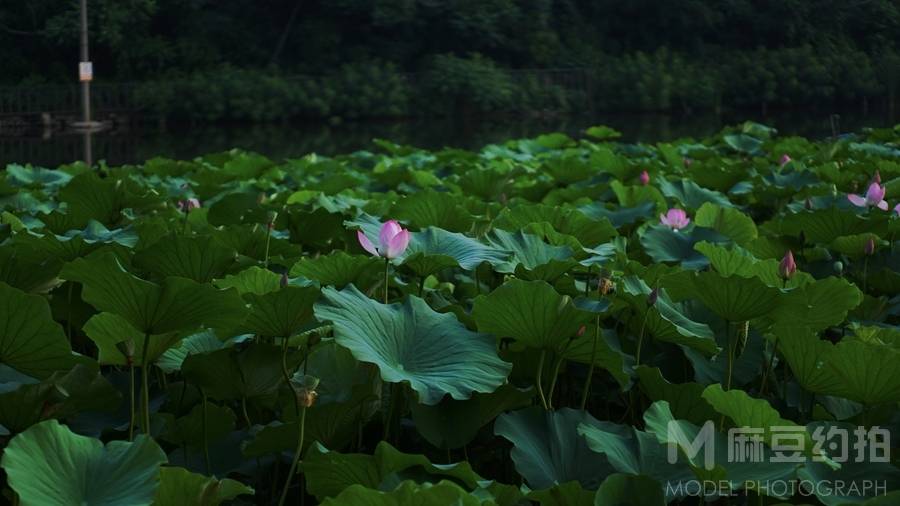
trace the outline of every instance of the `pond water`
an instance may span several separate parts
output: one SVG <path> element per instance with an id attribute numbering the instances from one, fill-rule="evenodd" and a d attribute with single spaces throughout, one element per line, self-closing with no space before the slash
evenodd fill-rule
<path id="1" fill-rule="evenodd" d="M 472 118 L 463 120 L 447 118 L 397 122 L 373 121 L 332 124 L 236 125 L 188 127 L 170 127 L 164 130 L 143 128 L 93 134 L 90 140 L 94 160 L 104 160 L 111 165 L 138 163 L 156 156 L 184 159 L 237 147 L 258 152 L 275 159 L 297 157 L 313 152 L 325 155 L 339 154 L 372 147 L 372 139 L 379 138 L 430 149 L 449 147 L 473 149 L 512 138 L 529 137 L 556 131 L 579 137 L 587 127 L 603 124 L 620 130 L 626 142 L 659 142 L 687 136 L 701 137 L 715 133 L 724 126 L 748 120 L 758 121 L 778 128 L 781 134 L 823 138 L 832 134 L 831 112 L 779 111 L 765 115 L 743 111 L 719 115 L 700 115 L 598 114 L 577 116 L 479 119 Z M 49 167 L 84 159 L 85 137 L 81 134 L 38 133 L 34 135 L 0 137 L 0 168 L 9 163 L 31 164 Z M 838 124 L 841 132 L 857 131 L 861 128 L 891 126 L 900 119 L 890 117 L 882 111 L 841 111 Z"/>

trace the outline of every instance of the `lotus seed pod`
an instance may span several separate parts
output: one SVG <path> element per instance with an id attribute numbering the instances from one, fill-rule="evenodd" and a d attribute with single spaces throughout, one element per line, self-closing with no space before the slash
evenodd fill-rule
<path id="1" fill-rule="evenodd" d="M 647 302 L 648 306 L 654 306 L 658 299 L 658 289 L 654 288 L 650 293 L 648 296 Z"/>

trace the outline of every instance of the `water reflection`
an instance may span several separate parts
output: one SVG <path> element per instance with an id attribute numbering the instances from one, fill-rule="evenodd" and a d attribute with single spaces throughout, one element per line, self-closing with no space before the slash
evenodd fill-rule
<path id="1" fill-rule="evenodd" d="M 337 124 L 206 126 L 187 128 L 115 130 L 92 134 L 90 146 L 86 146 L 83 134 L 42 134 L 0 138 L 0 166 L 10 163 L 28 163 L 49 167 L 84 159 L 86 147 L 91 148 L 94 160 L 104 160 L 111 165 L 138 163 L 155 156 L 188 159 L 204 154 L 238 147 L 259 152 L 276 159 L 298 157 L 311 152 L 330 155 L 370 148 L 372 138 L 388 139 L 398 143 L 433 149 L 447 146 L 471 149 L 513 138 L 528 137 L 557 130 L 577 137 L 589 126 L 605 124 L 622 131 L 624 140 L 630 142 L 656 142 L 691 136 L 700 137 L 717 132 L 724 126 L 749 119 L 775 126 L 784 134 L 821 138 L 832 134 L 831 112 L 777 112 L 766 117 L 746 112 L 723 115 L 703 115 L 681 116 L 637 114 L 610 114 L 554 117 L 482 119 L 435 119 L 400 122 L 361 122 Z M 846 133 L 868 126 L 879 127 L 894 124 L 886 115 L 841 111 L 839 128 Z"/>

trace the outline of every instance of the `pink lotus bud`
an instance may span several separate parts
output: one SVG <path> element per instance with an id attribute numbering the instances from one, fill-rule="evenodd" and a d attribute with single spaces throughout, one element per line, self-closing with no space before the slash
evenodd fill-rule
<path id="1" fill-rule="evenodd" d="M 900 203 L 898 203 L 894 208 L 894 210 L 899 217 L 900 215 Z"/>
<path id="2" fill-rule="evenodd" d="M 581 325 L 576 333 L 577 337 L 579 337 L 583 336 L 586 330 L 586 326 L 585 325 Z"/>
<path id="3" fill-rule="evenodd" d="M 666 214 L 660 216 L 660 222 L 661 224 L 670 228 L 675 231 L 685 228 L 689 225 L 691 220 L 687 216 L 686 212 L 681 209 L 673 208 L 668 210 Z"/>
<path id="4" fill-rule="evenodd" d="M 793 160 L 792 159 L 788 154 L 783 154 L 781 157 L 779 162 L 782 167 Z"/>
<path id="5" fill-rule="evenodd" d="M 792 277 L 797 270 L 797 266 L 793 256 L 792 251 L 788 250 L 785 254 L 782 260 L 779 265 L 779 273 L 780 277 L 786 280 Z"/>
<path id="6" fill-rule="evenodd" d="M 404 253 L 407 248 L 410 240 L 410 234 L 408 230 L 402 228 L 396 220 L 390 220 L 382 225 L 379 235 L 379 243 L 377 247 L 365 234 L 361 229 L 357 233 L 358 241 L 363 248 L 371 254 L 375 256 L 379 256 L 390 259 L 396 258 Z"/>
<path id="7" fill-rule="evenodd" d="M 870 236 L 865 244 L 864 249 L 864 251 L 865 255 L 870 256 L 874 254 L 876 247 L 875 240 L 871 237 Z"/>
<path id="8" fill-rule="evenodd" d="M 640 173 L 639 179 L 641 183 L 641 184 L 645 186 L 649 184 L 650 178 L 648 171 L 644 170 Z"/>

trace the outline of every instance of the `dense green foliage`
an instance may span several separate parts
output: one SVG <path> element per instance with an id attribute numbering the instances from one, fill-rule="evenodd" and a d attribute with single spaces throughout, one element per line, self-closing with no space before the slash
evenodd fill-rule
<path id="1" fill-rule="evenodd" d="M 900 88 L 900 7 L 890 0 L 813 0 L 704 2 L 700 0 L 655 2 L 512 0 L 434 2 L 421 0 L 257 1 L 247 0 L 91 0 L 93 58 L 100 81 L 141 81 L 140 102 L 151 113 L 190 120 L 277 120 L 304 117 L 373 117 L 491 111 L 584 110 L 588 105 L 605 110 L 713 109 L 722 106 L 802 106 L 877 100 L 893 104 Z M 5 70 L 1 79 L 7 83 L 70 82 L 77 57 L 77 0 L 38 0 L 0 5 L 0 51 Z M 580 83 L 562 85 L 551 78 L 521 78 L 510 69 L 579 69 Z"/>
<path id="2" fill-rule="evenodd" d="M 449 149 L 432 152 L 379 140 L 370 151 L 282 160 L 237 150 L 181 161 L 157 158 L 132 167 L 66 165 L 54 170 L 10 164 L 0 178 L 0 426 L 6 498 L 17 493 L 21 504 L 276 504 L 299 499 L 337 506 L 429 504 L 575 506 L 701 504 L 684 484 L 715 479 L 715 494 L 746 496 L 749 504 L 895 505 L 900 481 L 896 460 L 841 460 L 839 446 L 813 445 L 823 433 L 850 427 L 898 429 L 900 337 L 900 126 L 817 142 L 778 135 L 772 128 L 748 122 L 705 139 L 651 145 L 621 143 L 611 127 L 592 127 L 578 140 L 558 133 L 486 146 L 477 152 Z M 738 426 L 759 429 L 762 461 L 734 461 L 727 433 Z M 799 461 L 774 461 L 776 426 L 800 433 Z M 752 485 L 753 480 L 803 480 L 816 486 L 810 494 L 784 494 Z M 716 451 L 690 456 L 686 447 L 707 421 Z M 880 488 L 833 488 L 835 481 L 876 480 Z"/>

